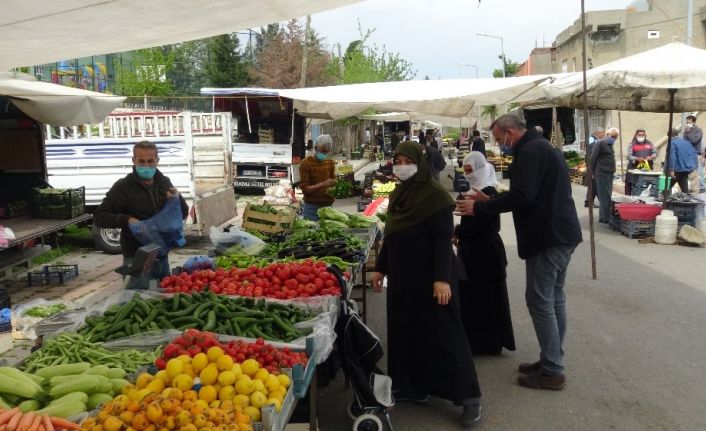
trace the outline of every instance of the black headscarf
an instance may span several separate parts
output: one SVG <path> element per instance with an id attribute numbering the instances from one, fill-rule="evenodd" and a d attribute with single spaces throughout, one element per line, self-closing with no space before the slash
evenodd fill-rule
<path id="1" fill-rule="evenodd" d="M 417 173 L 407 180 L 398 185 L 391 194 L 388 209 L 388 216 L 385 226 L 386 235 L 408 228 L 422 221 L 443 208 L 454 205 L 454 202 L 447 191 L 436 181 L 432 179 L 431 169 L 421 149 L 420 145 L 412 141 L 405 141 L 397 146 L 394 155 L 401 154 L 411 159 L 417 166 Z"/>

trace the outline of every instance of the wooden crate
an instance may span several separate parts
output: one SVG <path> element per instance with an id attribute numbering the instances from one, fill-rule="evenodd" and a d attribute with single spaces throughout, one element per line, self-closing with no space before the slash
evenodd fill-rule
<path id="1" fill-rule="evenodd" d="M 251 206 L 249 203 L 244 210 L 242 226 L 245 229 L 251 229 L 262 233 L 273 234 L 284 232 L 288 233 L 292 231 L 294 221 L 296 217 L 296 210 L 292 208 L 280 209 L 278 214 L 265 213 L 252 210 Z"/>

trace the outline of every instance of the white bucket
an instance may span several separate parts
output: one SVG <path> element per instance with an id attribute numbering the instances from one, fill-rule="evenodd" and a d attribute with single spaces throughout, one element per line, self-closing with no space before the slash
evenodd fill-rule
<path id="1" fill-rule="evenodd" d="M 656 217 L 655 230 L 655 242 L 659 244 L 671 245 L 676 243 L 678 226 L 678 218 L 674 216 L 672 211 L 667 210 L 663 210 L 661 214 Z"/>
<path id="2" fill-rule="evenodd" d="M 706 218 L 702 218 L 698 221 L 697 226 L 697 228 L 704 234 L 705 242 L 706 240 Z"/>

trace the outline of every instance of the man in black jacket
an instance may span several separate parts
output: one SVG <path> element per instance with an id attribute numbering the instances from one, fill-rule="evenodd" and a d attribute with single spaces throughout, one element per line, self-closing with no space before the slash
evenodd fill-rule
<path id="1" fill-rule="evenodd" d="M 158 150 L 155 144 L 148 141 L 142 141 L 135 144 L 133 148 L 133 169 L 131 173 L 116 182 L 107 193 L 103 201 L 94 214 L 94 221 L 97 226 L 103 228 L 121 228 L 120 240 L 124 259 L 123 265 L 130 266 L 137 249 L 142 246 L 134 236 L 128 226 L 150 218 L 159 212 L 164 206 L 168 198 L 173 197 L 177 192 L 169 178 L 165 176 L 156 168 L 159 161 Z M 150 274 L 151 278 L 160 279 L 170 274 L 170 269 L 167 254 L 153 264 Z M 188 205 L 180 194 L 182 214 L 185 219 L 188 214 Z"/>
<path id="2" fill-rule="evenodd" d="M 507 114 L 499 117 L 491 127 L 496 141 L 514 149 L 514 158 L 509 168 L 510 190 L 491 199 L 477 190 L 470 199 L 457 201 L 457 214 L 466 215 L 485 214 L 489 215 L 512 211 L 517 239 L 519 256 L 526 261 L 526 302 L 533 322 L 540 347 L 540 359 L 536 363 L 520 363 L 518 384 L 535 389 L 562 389 L 565 383 L 563 343 L 566 327 L 566 315 L 564 285 L 568 266 L 573 251 L 583 239 L 572 195 L 571 185 L 563 154 L 534 130 L 527 130 L 524 121 L 514 115 Z"/>
<path id="3" fill-rule="evenodd" d="M 599 223 L 609 224 L 610 210 L 613 182 L 613 178 L 616 171 L 616 166 L 614 150 L 614 145 L 615 141 L 619 135 L 619 131 L 616 127 L 608 130 L 608 135 L 592 144 L 592 150 L 588 167 L 592 175 L 595 186 L 595 191 L 599 199 L 600 204 L 599 211 Z"/>
<path id="4" fill-rule="evenodd" d="M 482 153 L 484 157 L 486 156 L 485 149 L 485 141 L 481 137 L 480 130 L 474 130 L 472 136 L 473 136 L 470 147 L 470 151 L 477 151 Z"/>

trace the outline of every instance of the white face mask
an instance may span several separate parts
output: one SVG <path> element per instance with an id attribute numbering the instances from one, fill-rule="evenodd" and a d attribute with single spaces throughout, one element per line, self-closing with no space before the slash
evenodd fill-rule
<path id="1" fill-rule="evenodd" d="M 417 173 L 417 164 L 408 164 L 406 165 L 393 165 L 393 174 L 397 177 L 402 181 L 406 181 L 407 180 Z"/>
<path id="2" fill-rule="evenodd" d="M 693 123 L 686 123 L 686 127 L 688 128 L 692 128 L 694 126 Z"/>
<path id="3" fill-rule="evenodd" d="M 645 141 L 645 137 L 637 137 L 637 142 L 643 142 Z"/>

